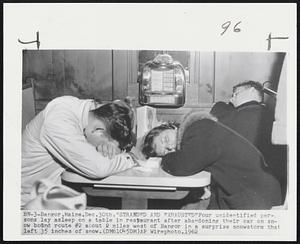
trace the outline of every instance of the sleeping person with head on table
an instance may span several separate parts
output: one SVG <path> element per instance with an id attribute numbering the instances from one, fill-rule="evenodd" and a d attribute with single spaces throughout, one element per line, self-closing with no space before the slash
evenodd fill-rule
<path id="1" fill-rule="evenodd" d="M 146 135 L 143 147 L 143 153 L 148 157 L 162 157 L 161 168 L 172 175 L 181 176 L 186 176 L 195 174 L 203 170 L 207 171 L 211 173 L 211 197 L 208 209 L 271 209 L 272 206 L 279 205 L 281 200 L 281 192 L 279 183 L 270 173 L 263 156 L 255 146 L 238 133 L 227 126 L 217 121 L 215 117 L 210 114 L 207 114 L 194 112 L 186 115 L 178 130 L 175 126 L 162 125 L 153 129 Z"/>

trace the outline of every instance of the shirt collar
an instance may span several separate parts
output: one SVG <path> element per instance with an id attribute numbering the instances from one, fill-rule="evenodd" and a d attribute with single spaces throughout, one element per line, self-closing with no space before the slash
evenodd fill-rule
<path id="1" fill-rule="evenodd" d="M 251 105 L 262 105 L 262 103 L 254 100 L 252 101 L 250 101 L 242 104 L 235 108 L 238 109 Z"/>

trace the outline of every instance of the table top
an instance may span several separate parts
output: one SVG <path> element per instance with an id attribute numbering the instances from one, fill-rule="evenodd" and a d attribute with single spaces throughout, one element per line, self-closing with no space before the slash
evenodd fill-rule
<path id="1" fill-rule="evenodd" d="M 62 180 L 73 183 L 97 184 L 106 185 L 135 186 L 143 186 L 172 187 L 193 188 L 202 187 L 206 186 L 210 184 L 210 173 L 205 171 L 200 172 L 194 175 L 188 176 L 173 176 L 167 173 L 160 168 L 156 168 L 148 169 L 148 171 L 142 171 L 137 167 L 110 176 L 103 179 L 91 179 L 69 171 L 65 171 L 62 176 Z"/>

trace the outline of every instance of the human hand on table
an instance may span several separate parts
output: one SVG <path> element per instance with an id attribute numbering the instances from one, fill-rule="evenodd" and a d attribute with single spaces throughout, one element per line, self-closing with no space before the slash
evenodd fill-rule
<path id="1" fill-rule="evenodd" d="M 211 192 L 209 188 L 210 187 L 204 187 L 204 193 L 200 198 L 201 200 L 205 200 L 210 198 L 211 196 Z"/>
<path id="2" fill-rule="evenodd" d="M 111 140 L 107 141 L 101 141 L 99 145 L 96 148 L 97 151 L 101 153 L 104 157 L 109 157 L 111 159 L 116 155 L 120 153 L 121 153 L 118 142 L 114 140 Z"/>
<path id="3" fill-rule="evenodd" d="M 135 169 L 141 171 L 146 172 L 150 172 L 154 169 L 160 168 L 161 158 L 155 157 L 150 157 L 149 159 L 145 160 L 137 160 L 138 162 L 137 167 L 135 167 Z"/>

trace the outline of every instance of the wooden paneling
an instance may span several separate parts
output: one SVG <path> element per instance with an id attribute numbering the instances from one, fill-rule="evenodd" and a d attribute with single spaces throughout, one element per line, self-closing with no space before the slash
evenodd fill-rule
<path id="1" fill-rule="evenodd" d="M 185 107 L 194 104 L 198 104 L 199 97 L 199 93 L 200 73 L 200 52 L 192 52 L 191 51 L 190 56 L 189 82 L 186 83 L 186 102 Z"/>
<path id="2" fill-rule="evenodd" d="M 53 68 L 54 74 L 52 78 L 53 82 L 54 80 L 56 90 L 61 93 L 58 94 L 63 94 L 65 89 L 65 52 L 63 51 L 57 50 L 53 50 L 52 54 Z"/>
<path id="3" fill-rule="evenodd" d="M 131 51 L 128 51 L 127 61 L 128 65 L 127 73 L 128 79 L 128 93 L 127 95 L 131 97 L 135 97 L 136 99 L 136 105 L 138 102 L 139 89 L 138 78 L 138 68 L 139 64 L 138 57 L 138 51 L 134 50 L 129 50 Z"/>
<path id="4" fill-rule="evenodd" d="M 35 79 L 34 86 L 34 90 L 36 113 L 42 110 L 50 100 L 56 97 L 64 95 L 72 95 L 81 98 L 95 98 L 105 102 L 115 99 L 122 99 L 128 96 L 135 97 L 137 102 L 138 94 L 138 85 L 137 81 L 138 73 L 138 51 L 134 50 L 45 50 L 41 51 L 33 50 L 28 51 L 24 51 L 23 58 L 23 79 L 31 77 Z"/>
<path id="5" fill-rule="evenodd" d="M 53 72 L 52 51 L 50 50 L 23 50 L 23 79 L 31 78 L 32 77 L 36 79 L 51 79 Z"/>
<path id="6" fill-rule="evenodd" d="M 23 50 L 23 84 L 31 78 L 35 78 L 33 79 L 37 81 L 37 80 L 42 81 L 42 84 L 36 84 L 37 89 L 38 89 L 42 86 L 46 88 L 40 91 L 42 97 L 45 96 L 51 96 L 53 84 L 52 86 L 53 71 L 52 52 L 51 50 Z"/>
<path id="7" fill-rule="evenodd" d="M 128 58 L 128 51 L 124 50 L 114 50 L 113 53 L 113 99 L 119 99 L 123 98 L 127 96 L 128 84 L 128 71 L 129 67 Z"/>
<path id="8" fill-rule="evenodd" d="M 35 82 L 33 88 L 34 96 L 35 100 L 39 99 L 46 100 L 50 100 L 59 95 L 60 90 L 56 89 L 57 83 L 54 79 L 53 56 L 51 50 L 28 50 L 24 52 L 24 59 L 25 59 L 23 71 L 23 79 L 33 78 Z"/>
<path id="9" fill-rule="evenodd" d="M 112 50 L 45 50 L 41 51 L 37 50 L 31 50 L 24 52 L 24 59 L 23 78 L 32 77 L 35 79 L 34 91 L 36 100 L 51 100 L 56 97 L 64 95 L 72 95 L 81 98 L 94 98 L 104 100 L 112 100 Z"/>
<path id="10" fill-rule="evenodd" d="M 201 52 L 200 55 L 200 75 L 199 84 L 198 82 L 199 87 L 198 104 L 210 104 L 214 102 L 215 84 L 215 53 L 213 52 Z"/>
<path id="11" fill-rule="evenodd" d="M 22 90 L 22 131 L 24 130 L 26 126 L 33 118 L 35 116 L 34 101 L 33 95 L 32 88 L 29 88 Z"/>
<path id="12" fill-rule="evenodd" d="M 266 81 L 270 81 L 276 86 L 275 84 L 278 84 L 278 81 L 281 69 L 283 57 L 283 53 L 262 53 L 256 52 L 242 53 L 225 53 L 220 52 L 216 53 L 215 76 L 215 101 L 228 101 L 232 93 L 232 87 L 238 83 L 247 80 L 251 80 L 258 81 L 262 83 Z"/>
<path id="13" fill-rule="evenodd" d="M 110 101 L 114 99 L 122 99 L 128 96 L 134 97 L 138 102 L 138 72 L 143 64 L 164 51 L 158 50 L 148 50 L 144 51 L 134 50 L 23 50 L 23 80 L 31 77 L 36 80 L 34 90 L 36 111 L 40 111 L 53 98 L 63 95 L 73 95 L 82 98 L 95 98 L 104 101 Z M 284 56 L 284 53 L 261 53 L 255 52 L 249 53 L 228 52 L 166 51 L 171 55 L 189 69 L 189 80 L 186 85 L 186 103 L 182 109 L 165 109 L 158 115 L 167 119 L 176 120 L 188 109 L 202 109 L 208 111 L 215 101 L 228 101 L 231 95 L 233 86 L 239 82 L 246 80 L 255 80 L 263 82 L 268 80 L 272 82 L 271 88 L 276 90 Z"/>
<path id="14" fill-rule="evenodd" d="M 132 50 L 114 50 L 113 53 L 113 99 L 122 99 L 127 96 L 134 97 L 137 101 L 138 97 L 138 87 L 137 76 L 138 70 L 138 51 Z"/>
<path id="15" fill-rule="evenodd" d="M 64 51 L 64 70 L 65 76 L 64 85 L 65 87 L 64 94 L 75 95 L 81 98 L 95 98 L 105 100 L 112 100 L 112 52 L 109 50 L 99 50 L 77 51 L 71 50 L 73 51 Z"/>
<path id="16" fill-rule="evenodd" d="M 215 67 L 214 69 L 215 63 L 215 56 L 214 52 L 195 52 L 190 52 L 190 78 L 186 85 L 186 102 L 185 107 L 188 107 L 196 105 L 205 107 L 208 103 L 209 104 L 213 103 L 214 99 L 214 88 L 215 84 L 214 75 Z"/>

